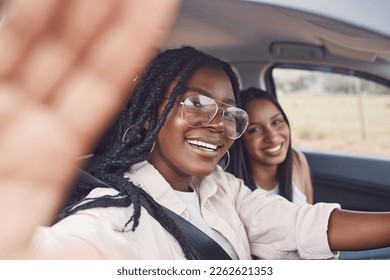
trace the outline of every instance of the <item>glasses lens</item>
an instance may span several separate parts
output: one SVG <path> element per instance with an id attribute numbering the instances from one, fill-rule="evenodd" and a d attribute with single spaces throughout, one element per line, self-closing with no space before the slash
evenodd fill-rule
<path id="1" fill-rule="evenodd" d="M 201 95 L 197 96 L 189 97 L 182 103 L 182 118 L 185 124 L 191 127 L 202 127 L 209 123 L 215 116 L 218 111 L 218 106 L 216 102 L 211 98 Z M 247 113 L 243 110 L 239 108 L 235 107 L 228 107 L 223 110 L 223 117 L 224 130 L 228 138 L 232 139 L 236 139 L 240 137 L 244 132 L 247 127 L 248 123 L 248 117 Z"/>
<path id="2" fill-rule="evenodd" d="M 247 113 L 243 110 L 239 108 L 233 107 L 229 107 L 225 109 L 223 116 L 224 127 L 226 135 L 231 139 L 236 139 L 240 137 L 245 131 L 247 127 L 248 123 L 248 117 Z"/>
<path id="3" fill-rule="evenodd" d="M 211 98 L 204 96 L 200 95 L 198 96 L 189 97 L 181 104 L 183 105 L 182 110 L 182 119 L 188 126 L 193 127 L 201 127 L 205 125 L 213 119 L 218 109 L 216 102 Z"/>

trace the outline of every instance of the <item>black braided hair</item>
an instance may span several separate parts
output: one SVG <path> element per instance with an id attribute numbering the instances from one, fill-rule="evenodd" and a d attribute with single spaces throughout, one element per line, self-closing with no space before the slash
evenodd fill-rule
<path id="1" fill-rule="evenodd" d="M 258 189 L 257 188 L 255 181 L 251 172 L 248 154 L 243 145 L 242 139 L 237 139 L 230 149 L 231 159 L 230 163 L 226 170 L 239 178 L 243 179 L 245 184 L 252 190 Z M 291 130 L 290 132 L 290 139 L 286 157 L 284 161 L 278 165 L 277 174 L 279 185 L 279 194 L 292 202 L 292 155 L 294 151 L 291 146 Z M 241 107 L 245 110 L 250 101 L 258 99 L 265 99 L 273 103 L 278 109 L 280 111 L 290 130 L 290 125 L 286 114 L 278 101 L 274 96 L 263 90 L 251 87 L 240 92 L 240 95 L 242 103 Z"/>
<path id="2" fill-rule="evenodd" d="M 197 70 L 205 67 L 218 69 L 224 71 L 230 79 L 235 97 L 239 103 L 239 84 L 236 76 L 228 63 L 199 51 L 191 47 L 186 46 L 181 48 L 165 51 L 156 56 L 147 72 L 143 76 L 131 97 L 122 110 L 119 116 L 98 146 L 94 157 L 86 169 L 96 177 L 114 188 L 120 193 L 116 196 L 106 196 L 87 200 L 80 205 L 66 207 L 59 218 L 63 218 L 80 210 L 98 207 L 126 207 L 133 205 L 133 216 L 124 226 L 124 230 L 132 223 L 131 230 L 135 231 L 139 223 L 141 205 L 140 204 L 140 197 L 144 197 L 155 208 L 159 218 L 158 222 L 165 227 L 173 229 L 175 237 L 182 249 L 187 259 L 198 259 L 197 254 L 173 221 L 167 216 L 158 203 L 137 185 L 123 178 L 123 174 L 131 166 L 147 159 L 152 148 L 156 137 L 165 121 L 178 96 L 183 94 L 186 90 L 188 81 Z M 72 203 L 82 200 L 95 186 L 79 182 L 75 187 L 71 198 Z M 159 117 L 158 110 L 170 85 L 177 80 L 177 83 L 170 95 L 168 103 Z M 148 123 L 147 128 L 144 123 Z"/>

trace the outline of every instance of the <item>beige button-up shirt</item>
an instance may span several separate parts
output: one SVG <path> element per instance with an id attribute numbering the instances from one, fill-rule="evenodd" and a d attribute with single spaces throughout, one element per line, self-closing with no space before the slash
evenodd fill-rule
<path id="1" fill-rule="evenodd" d="M 194 179 L 195 191 L 199 193 L 201 211 L 205 221 L 210 227 L 219 232 L 230 242 L 239 259 L 250 259 L 254 256 L 263 259 L 293 259 L 297 258 L 316 259 L 332 258 L 336 255 L 329 248 L 326 232 L 330 213 L 340 205 L 320 203 L 313 205 L 296 206 L 279 196 L 266 196 L 266 192 L 260 189 L 252 192 L 238 179 L 218 168 L 208 177 Z M 69 248 L 82 248 L 84 253 L 108 259 L 183 259 L 184 255 L 176 240 L 144 209 L 142 209 L 139 225 L 133 233 L 128 227 L 126 231 L 121 231 L 132 215 L 133 207 L 123 208 L 114 207 L 104 208 L 97 208 L 80 211 L 68 217 L 51 227 L 43 227 L 38 229 L 35 235 L 34 246 L 42 252 L 42 256 L 54 248 L 59 252 L 70 250 Z M 188 213 L 185 205 L 168 183 L 152 165 L 145 161 L 131 167 L 124 177 L 137 183 L 159 203 L 170 209 L 183 217 L 188 219 Z M 112 189 L 96 188 L 88 197 L 96 197 L 109 194 L 114 195 L 118 192 Z"/>

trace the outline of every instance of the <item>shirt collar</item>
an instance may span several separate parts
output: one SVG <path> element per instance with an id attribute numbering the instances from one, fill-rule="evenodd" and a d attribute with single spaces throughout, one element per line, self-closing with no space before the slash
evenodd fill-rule
<path id="1" fill-rule="evenodd" d="M 180 199 L 174 190 L 157 169 L 147 161 L 143 161 L 130 167 L 129 171 L 124 173 L 124 177 L 128 178 L 143 189 L 159 203 L 177 213 L 183 215 L 186 209 L 186 207 L 182 200 Z M 192 181 L 191 184 L 200 197 L 201 206 L 203 206 L 208 199 L 210 197 L 216 193 L 218 187 L 214 180 L 212 180 L 211 176 L 203 177 L 199 177 L 195 176 Z M 217 166 L 212 175 L 217 177 L 219 172 L 223 172 L 221 167 Z"/>
<path id="2" fill-rule="evenodd" d="M 160 173 L 156 168 L 147 161 L 144 161 L 131 166 L 129 171 L 125 172 L 124 176 L 138 185 L 157 201 L 160 204 L 181 215 L 185 212 L 186 208 L 185 205 L 162 175 Z"/>

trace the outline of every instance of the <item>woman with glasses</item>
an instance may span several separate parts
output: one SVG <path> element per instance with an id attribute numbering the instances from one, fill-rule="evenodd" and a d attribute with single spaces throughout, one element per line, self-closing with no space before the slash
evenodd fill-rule
<path id="1" fill-rule="evenodd" d="M 165 51 L 157 56 L 115 123 L 98 149 L 99 153 L 87 169 L 91 174 L 114 188 L 112 189 L 93 189 L 89 197 L 99 197 L 68 207 L 64 212 L 61 221 L 54 226 L 60 233 L 71 232 L 76 225 L 86 238 L 92 229 L 88 226 L 84 229 L 80 228 L 79 218 L 81 213 L 90 213 L 99 218 L 91 222 L 95 224 L 106 224 L 117 230 L 103 231 L 113 251 L 103 251 L 104 257 L 111 258 L 118 254 L 122 257 L 141 259 L 196 259 L 202 257 L 164 211 L 162 205 L 188 220 L 218 243 L 232 259 L 251 258 L 246 233 L 234 202 L 237 195 L 244 197 L 247 190 L 239 180 L 225 173 L 217 164 L 225 155 L 233 142 L 243 134 L 248 124 L 248 117 L 245 111 L 237 107 L 238 81 L 230 65 L 220 60 L 189 47 Z M 76 188 L 77 197 L 82 200 L 95 186 L 81 182 Z M 142 199 L 147 200 L 157 212 L 157 220 L 153 217 L 140 205 Z M 79 200 L 73 196 L 72 202 Z"/>
<path id="2" fill-rule="evenodd" d="M 249 259 L 253 256 L 266 259 L 315 258 L 320 259 L 334 257 L 335 251 L 378 247 L 390 244 L 390 214 L 377 215 L 342 211 L 337 204 L 322 204 L 297 206 L 279 196 L 267 196 L 261 188 L 252 192 L 241 180 L 225 172 L 217 164 L 225 155 L 235 140 L 242 136 L 249 122 L 246 112 L 239 108 L 240 102 L 237 79 L 229 64 L 190 47 L 164 51 L 155 58 L 108 134 L 109 143 L 102 141 L 95 158 L 100 159 L 87 169 L 96 180 L 80 181 L 75 188 L 74 204 L 64 210 L 59 221 L 50 227 L 38 228 L 34 233 L 30 249 L 39 257 L 52 256 L 54 251 L 57 256 L 120 259 L 197 259 L 201 258 L 234 259 Z M 202 231 L 188 230 L 191 226 L 181 222 L 182 218 Z M 205 241 L 212 245 L 201 248 Z M 182 217 L 177 219 L 172 212 Z"/>
<path id="3" fill-rule="evenodd" d="M 247 129 L 243 136 L 235 142 L 230 150 L 231 156 L 231 160 L 229 165 L 226 170 L 238 177 L 243 179 L 245 184 L 252 190 L 259 188 L 266 190 L 269 195 L 278 194 L 298 205 L 309 203 L 313 203 L 313 192 L 310 171 L 307 161 L 304 155 L 291 147 L 291 132 L 288 119 L 281 106 L 274 96 L 265 91 L 255 88 L 249 88 L 240 92 L 240 96 L 242 103 L 242 108 L 248 113 L 250 121 Z"/>

